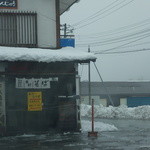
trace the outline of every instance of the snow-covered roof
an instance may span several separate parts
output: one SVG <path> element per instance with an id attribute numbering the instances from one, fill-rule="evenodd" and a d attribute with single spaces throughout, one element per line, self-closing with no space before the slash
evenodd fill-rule
<path id="1" fill-rule="evenodd" d="M 60 0 L 60 14 L 64 13 L 64 12 L 70 8 L 73 4 L 79 1 L 80 0 Z"/>
<path id="2" fill-rule="evenodd" d="M 0 61 L 26 61 L 43 62 L 48 62 L 46 63 L 55 62 L 65 62 L 74 61 L 79 62 L 94 61 L 96 60 L 96 56 L 94 54 L 81 51 L 81 50 L 74 48 L 68 47 L 57 50 L 48 49 L 30 48 L 11 47 L 2 47 L 1 45 L 0 50 Z"/>

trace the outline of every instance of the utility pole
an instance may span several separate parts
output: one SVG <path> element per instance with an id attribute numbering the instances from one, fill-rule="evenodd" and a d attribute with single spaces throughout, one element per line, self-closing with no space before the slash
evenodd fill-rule
<path id="1" fill-rule="evenodd" d="M 55 1 L 56 5 L 56 47 L 59 48 L 60 48 L 60 8 L 59 3 L 60 5 L 60 0 L 57 0 Z"/>
<path id="2" fill-rule="evenodd" d="M 88 67 L 88 73 L 89 87 L 89 105 L 91 105 L 91 71 L 89 70 L 91 70 L 90 66 L 90 62 L 89 60 Z M 90 54 L 90 46 L 88 46 L 88 51 Z"/>
<path id="3" fill-rule="evenodd" d="M 65 22 L 64 27 L 64 38 L 68 37 L 67 36 L 67 24 Z"/>
<path id="4" fill-rule="evenodd" d="M 72 26 L 66 24 L 66 23 L 62 25 L 61 24 L 61 29 L 59 30 L 62 30 L 62 35 L 60 35 L 64 38 L 70 37 L 74 37 L 73 33 L 73 29 L 74 30 Z"/>

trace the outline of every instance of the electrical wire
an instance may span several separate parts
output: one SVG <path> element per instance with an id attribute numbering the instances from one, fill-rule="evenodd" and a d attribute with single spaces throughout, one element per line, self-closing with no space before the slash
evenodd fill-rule
<path id="1" fill-rule="evenodd" d="M 145 19 L 147 20 L 143 20 L 137 23 L 132 24 L 127 26 L 125 26 L 112 30 L 110 30 L 102 32 L 96 33 L 92 33 L 89 35 L 76 35 L 76 37 L 84 37 L 84 39 L 87 38 L 94 38 L 108 36 L 120 33 L 129 31 L 137 28 L 142 27 L 146 25 L 149 25 L 150 23 L 150 19 Z"/>
<path id="2" fill-rule="evenodd" d="M 90 43 L 83 43 L 75 44 L 78 46 L 89 45 L 96 46 L 94 45 L 98 46 L 101 45 L 99 46 L 107 45 L 115 43 L 125 42 L 130 40 L 134 39 L 147 35 L 148 32 L 149 34 L 150 30 L 150 29 L 146 29 L 142 30 L 138 32 L 127 35 L 121 36 L 116 38 L 104 39 L 106 40 Z"/>
<path id="3" fill-rule="evenodd" d="M 150 19 L 145 19 L 147 20 L 143 20 L 143 21 L 138 23 L 138 24 L 127 26 L 124 27 L 126 28 L 121 27 L 117 29 L 113 30 L 111 30 L 107 31 L 94 34 L 86 35 L 76 35 L 77 38 L 91 39 L 95 38 L 93 39 L 107 36 L 117 35 L 116 34 L 118 35 L 120 33 L 127 33 L 129 31 L 134 30 L 138 28 L 143 27 L 150 24 Z"/>
<path id="4" fill-rule="evenodd" d="M 60 105 L 54 105 L 56 106 L 53 105 L 49 106 L 45 105 L 47 106 L 43 106 L 42 110 L 56 110 L 56 108 L 60 109 L 59 108 L 63 110 L 67 110 L 70 111 L 69 107 L 70 108 L 77 106 L 74 104 L 64 104 L 66 105 L 61 106 L 63 105 L 58 106 Z M 16 109 L 14 110 L 12 109 L 7 110 L 11 112 L 12 111 L 26 111 L 26 109 Z"/>
<path id="5" fill-rule="evenodd" d="M 55 22 L 56 22 L 56 19 L 49 18 L 49 17 L 39 12 L 38 13 L 39 15 L 46 18 L 46 19 L 51 20 Z"/>
<path id="6" fill-rule="evenodd" d="M 115 52 L 111 52 L 101 53 L 104 54 L 117 54 L 130 53 L 141 52 L 146 51 L 150 51 L 150 48 L 142 48 L 144 49 L 131 50 L 125 51 Z"/>
<path id="7" fill-rule="evenodd" d="M 146 36 L 139 38 L 135 40 L 129 42 L 116 47 L 105 50 L 103 50 L 100 52 L 95 52 L 95 54 L 100 54 L 110 51 L 117 49 L 130 44 L 140 40 L 144 39 L 148 37 L 150 37 L 150 34 L 147 34 Z"/>
<path id="8" fill-rule="evenodd" d="M 101 19 L 105 18 L 106 17 L 119 10 L 129 4 L 133 2 L 135 0 L 131 0 L 131 1 L 127 3 L 116 9 L 112 11 L 106 15 L 91 22 L 82 26 L 75 28 L 75 30 L 80 29 L 84 27 L 88 26 L 100 20 Z"/>
<path id="9" fill-rule="evenodd" d="M 114 4 L 118 1 L 119 1 L 121 0 L 117 0 L 113 2 L 108 5 L 102 9 L 88 17 L 72 25 L 72 26 L 76 26 L 82 23 L 83 22 L 85 22 L 89 20 L 90 19 L 94 19 L 92 18 L 96 16 L 94 15 L 96 15 L 104 10 L 110 6 Z"/>
<path id="10" fill-rule="evenodd" d="M 121 47 L 124 48 L 129 48 L 137 46 L 150 44 L 150 42 L 143 42 L 141 43 L 140 43 L 132 45 Z"/>
<path id="11" fill-rule="evenodd" d="M 82 23 L 86 23 L 87 21 L 90 20 L 90 21 L 93 20 L 94 18 L 99 17 L 101 15 L 105 14 L 107 12 L 110 10 L 118 6 L 118 5 L 122 4 L 124 1 L 126 1 L 126 0 L 123 0 L 123 1 L 119 2 L 119 4 L 116 4 L 116 5 L 110 8 L 105 10 L 105 8 L 104 9 L 102 9 L 103 12 L 93 17 L 90 18 Z M 111 4 L 110 6 L 113 5 Z M 107 8 L 107 6 L 106 7 Z M 104 11 L 103 10 L 104 10 Z M 100 11 L 101 12 L 101 11 Z M 78 24 L 79 25 L 79 24 Z M 77 26 L 77 25 L 76 26 Z"/>
<path id="12" fill-rule="evenodd" d="M 114 105 L 114 104 L 108 90 L 104 83 L 104 82 L 100 73 L 95 63 L 96 62 L 93 62 L 97 72 L 99 76 L 103 86 L 108 96 L 109 100 L 112 105 L 113 107 Z"/>
<path id="13" fill-rule="evenodd" d="M 150 31 L 150 28 L 146 28 L 148 29 L 141 30 L 137 32 L 132 33 L 123 35 L 121 36 L 115 37 L 117 36 L 105 39 L 99 39 L 102 41 L 95 42 L 90 44 L 104 43 L 107 42 L 105 43 L 109 42 L 123 39 L 134 36 L 145 33 Z M 90 41 L 91 41 L 91 40 L 90 39 Z M 94 39 L 94 41 L 95 41 L 95 40 Z"/>
<path id="14" fill-rule="evenodd" d="M 142 43 L 135 44 L 133 45 L 129 45 L 121 47 L 122 49 L 127 48 L 129 48 L 142 45 L 150 44 L 150 42 L 144 42 Z M 104 44 L 100 45 L 95 45 L 92 47 L 98 47 L 103 45 Z M 87 45 L 85 46 L 81 46 L 82 47 L 87 47 Z M 115 48 L 117 49 L 121 48 L 119 47 L 120 48 Z M 79 46 L 79 47 L 80 47 L 80 46 Z"/>

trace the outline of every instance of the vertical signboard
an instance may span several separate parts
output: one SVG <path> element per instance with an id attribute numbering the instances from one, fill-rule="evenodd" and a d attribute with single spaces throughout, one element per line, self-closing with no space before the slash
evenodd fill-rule
<path id="1" fill-rule="evenodd" d="M 6 8 L 14 9 L 12 8 L 17 8 L 17 0 L 0 0 L 0 8 L 5 8 L 8 9 Z"/>
<path id="2" fill-rule="evenodd" d="M 42 92 L 28 92 L 28 111 L 42 111 Z"/>

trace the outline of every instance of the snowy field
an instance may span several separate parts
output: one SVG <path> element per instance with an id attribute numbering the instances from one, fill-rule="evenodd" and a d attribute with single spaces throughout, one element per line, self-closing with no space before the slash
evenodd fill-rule
<path id="1" fill-rule="evenodd" d="M 124 120 L 132 119 L 149 120 L 150 120 L 150 106 L 142 106 L 130 108 L 124 105 L 117 107 L 108 106 L 110 107 L 104 107 L 101 105 L 95 105 L 94 108 L 94 113 L 95 111 L 94 117 L 95 115 L 96 120 L 99 119 L 126 119 Z M 82 128 L 82 132 L 90 131 L 91 129 L 91 121 L 83 119 L 86 118 L 91 118 L 91 106 L 89 105 L 82 104 L 81 107 L 81 113 L 82 121 L 81 119 Z M 115 131 L 119 129 L 115 126 L 116 125 L 106 123 L 99 121 L 95 121 L 95 125 L 94 123 L 95 129 L 97 131 Z"/>
<path id="2" fill-rule="evenodd" d="M 128 107 L 124 105 L 117 107 L 108 106 L 110 107 L 103 107 L 102 105 L 98 106 L 100 105 L 96 105 L 95 104 L 94 109 L 95 115 L 94 113 L 95 118 L 107 118 L 111 119 L 109 118 L 124 119 L 150 119 L 150 106 L 148 105 L 136 107 Z M 90 117 L 91 115 L 91 106 L 89 105 L 82 104 L 81 107 L 81 116 L 84 117 Z"/>

